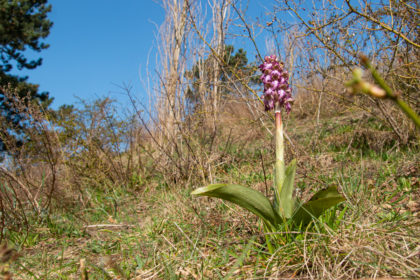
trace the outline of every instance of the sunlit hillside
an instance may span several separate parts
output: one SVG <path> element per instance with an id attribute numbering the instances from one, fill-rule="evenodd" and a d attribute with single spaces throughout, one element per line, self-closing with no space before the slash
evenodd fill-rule
<path id="1" fill-rule="evenodd" d="M 0 270 L 3 279 L 411 279 L 420 279 L 420 190 L 419 115 L 420 111 L 419 80 L 419 1 L 271 1 L 255 6 L 245 1 L 188 1 L 162 0 L 166 20 L 156 30 L 155 68 L 149 71 L 147 92 L 150 104 L 129 87 L 122 89 L 131 102 L 127 106 L 107 97 L 51 109 L 46 96 L 39 95 L 36 86 L 14 78 L 0 68 L 0 147 L 2 154 L 0 169 L 0 225 L 1 229 Z M 10 15 L 24 6 L 12 9 L 8 1 L 0 1 L 0 15 Z"/>

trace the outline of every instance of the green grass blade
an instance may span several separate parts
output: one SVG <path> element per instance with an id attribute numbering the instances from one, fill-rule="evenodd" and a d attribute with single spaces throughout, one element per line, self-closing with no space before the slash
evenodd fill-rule
<path id="1" fill-rule="evenodd" d="M 326 189 L 322 190 L 317 193 L 307 202 L 299 207 L 293 217 L 294 222 L 298 225 L 305 225 L 309 224 L 313 217 L 316 218 L 320 216 L 323 212 L 333 206 L 334 206 L 346 199 L 337 191 L 337 187 L 331 186 Z"/>
<path id="2" fill-rule="evenodd" d="M 208 186 L 199 188 L 193 191 L 191 194 L 197 196 L 204 196 L 215 197 L 220 198 L 238 205 L 248 210 L 272 225 L 276 225 L 280 220 L 278 215 L 273 208 L 269 200 L 261 193 L 257 191 L 250 188 L 244 187 L 239 185 L 229 184 L 213 184 Z"/>
<path id="3" fill-rule="evenodd" d="M 243 263 L 252 247 L 253 244 L 256 238 L 255 239 L 255 236 L 251 238 L 246 246 L 243 251 L 240 257 L 238 258 L 237 258 L 236 262 L 232 267 L 227 274 L 223 279 L 232 279 L 232 277 L 236 270 L 243 265 Z"/>

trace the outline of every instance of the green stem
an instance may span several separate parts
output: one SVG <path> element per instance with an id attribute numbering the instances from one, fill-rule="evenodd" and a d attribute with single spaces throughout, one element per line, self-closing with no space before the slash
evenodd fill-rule
<path id="1" fill-rule="evenodd" d="M 284 152 L 283 124 L 282 123 L 280 106 L 276 103 L 275 114 L 275 138 L 276 148 L 275 169 L 274 184 L 276 203 L 276 209 L 280 214 L 280 200 L 281 202 L 280 196 L 284 180 L 285 175 Z"/>
<path id="2" fill-rule="evenodd" d="M 275 132 L 276 150 L 276 161 L 280 161 L 284 162 L 284 144 L 283 131 L 283 127 L 280 110 L 276 110 L 275 115 L 275 122 L 276 128 Z"/>
<path id="3" fill-rule="evenodd" d="M 407 116 L 413 120 L 417 127 L 420 127 L 420 118 L 414 110 L 405 102 L 401 99 L 399 95 L 394 93 L 391 89 L 372 65 L 369 61 L 366 56 L 362 55 L 361 56 L 361 61 L 362 65 L 366 67 L 371 73 L 374 79 L 378 84 L 386 93 L 386 97 L 394 101 L 403 111 Z"/>
<path id="4" fill-rule="evenodd" d="M 411 107 L 400 98 L 398 96 L 395 100 L 395 101 L 398 105 L 404 112 L 409 118 L 411 118 L 416 125 L 416 126 L 420 128 L 420 119 L 419 117 Z"/>

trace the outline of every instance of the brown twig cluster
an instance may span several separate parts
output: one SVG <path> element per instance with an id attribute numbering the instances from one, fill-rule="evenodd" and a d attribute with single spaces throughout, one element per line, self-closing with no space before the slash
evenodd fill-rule
<path id="1" fill-rule="evenodd" d="M 91 191 L 96 189 L 105 190 L 120 186 L 140 186 L 144 170 L 142 160 L 139 156 L 139 152 L 133 144 L 139 131 L 138 126 L 135 120 L 122 121 L 117 119 L 111 99 L 98 100 L 92 104 L 84 103 L 82 109 L 76 109 L 70 106 L 65 106 L 56 111 L 46 111 L 35 102 L 26 97 L 20 97 L 11 87 L 1 88 L 7 97 L 8 106 L 19 113 L 20 121 L 24 126 L 22 134 L 9 134 L 9 122 L 1 121 L 0 138 L 6 149 L 0 169 L 1 190 L 0 195 L 1 218 L 0 218 L 1 232 L 29 230 L 37 222 L 48 221 L 50 215 L 57 209 L 67 208 L 72 211 L 70 206 L 79 205 L 86 207 L 92 206 Z"/>

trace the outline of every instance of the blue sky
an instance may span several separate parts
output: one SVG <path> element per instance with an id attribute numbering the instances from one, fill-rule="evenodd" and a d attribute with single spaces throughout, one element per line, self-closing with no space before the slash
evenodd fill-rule
<path id="1" fill-rule="evenodd" d="M 118 85 L 125 83 L 131 84 L 136 92 L 142 92 L 142 84 L 140 80 L 141 71 L 146 67 L 148 53 L 153 46 L 156 29 L 155 24 L 160 25 L 164 18 L 164 10 L 153 0 L 126 0 L 122 1 L 110 0 L 72 0 L 68 1 L 60 0 L 49 0 L 53 11 L 48 15 L 54 24 L 49 36 L 44 40 L 51 46 L 37 55 L 43 58 L 43 64 L 34 70 L 17 71 L 13 73 L 28 75 L 29 81 L 40 85 L 40 90 L 50 92 L 50 96 L 54 97 L 53 109 L 63 104 L 72 104 L 78 101 L 75 96 L 90 100 L 109 95 L 115 98 L 122 98 Z"/>
<path id="2" fill-rule="evenodd" d="M 63 104 L 73 104 L 78 101 L 77 97 L 91 101 L 100 97 L 109 96 L 121 100 L 128 100 L 122 95 L 122 91 L 118 86 L 125 84 L 131 84 L 136 96 L 145 97 L 144 87 L 141 81 L 146 69 L 148 56 L 150 52 L 156 49 L 155 35 L 158 27 L 164 20 L 164 11 L 158 1 L 148 0 L 126 0 L 122 1 L 110 0 L 49 0 L 53 11 L 48 15 L 54 24 L 45 42 L 50 44 L 50 48 L 36 55 L 43 58 L 43 64 L 34 70 L 14 71 L 17 75 L 28 75 L 30 82 L 40 85 L 40 90 L 49 92 L 54 99 L 52 108 L 56 108 Z M 261 3 L 267 2 L 259 0 L 250 0 L 253 19 L 264 12 Z M 243 47 L 248 48 L 244 42 L 238 42 L 236 48 Z M 248 58 L 254 60 L 249 53 Z"/>

